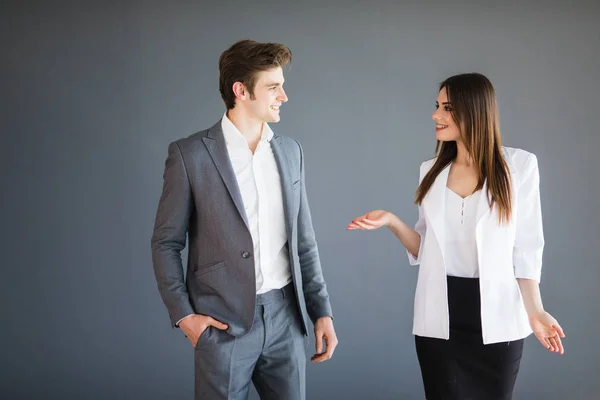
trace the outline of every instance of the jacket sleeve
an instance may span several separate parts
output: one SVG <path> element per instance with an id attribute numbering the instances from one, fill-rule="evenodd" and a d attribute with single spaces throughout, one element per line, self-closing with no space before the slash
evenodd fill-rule
<path id="1" fill-rule="evenodd" d="M 301 173 L 300 194 L 300 202 L 298 218 L 298 253 L 301 271 L 302 271 L 302 284 L 308 313 L 311 320 L 314 324 L 319 318 L 326 316 L 334 317 L 333 316 L 325 281 L 323 276 L 319 254 L 311 217 L 306 191 L 304 167 L 304 158 L 302 148 L 298 142 L 300 149 L 300 169 Z"/>
<path id="2" fill-rule="evenodd" d="M 181 253 L 186 244 L 186 238 L 193 199 L 185 166 L 181 151 L 177 143 L 170 143 L 163 178 L 164 180 L 162 194 L 159 201 L 151 243 L 154 271 L 159 291 L 163 301 L 168 310 L 172 325 L 176 326 L 180 320 L 194 312 L 189 300 L 187 289 L 185 284 Z"/>
<path id="3" fill-rule="evenodd" d="M 524 164 L 523 170 L 517 193 L 516 210 L 515 208 L 516 228 L 515 241 L 513 253 L 513 261 L 515 277 L 520 278 L 532 279 L 539 282 L 541 278 L 542 258 L 544 242 L 539 184 L 539 175 L 537 157 L 530 153 Z"/>
<path id="4" fill-rule="evenodd" d="M 420 243 L 417 257 L 415 258 L 410 251 L 406 250 L 410 265 L 416 265 L 420 264 L 423 247 L 426 233 L 426 222 L 422 203 L 418 207 L 418 220 L 416 224 L 414 229 L 420 236 Z M 426 173 L 425 162 L 421 166 L 420 170 L 419 185 L 424 177 Z"/>

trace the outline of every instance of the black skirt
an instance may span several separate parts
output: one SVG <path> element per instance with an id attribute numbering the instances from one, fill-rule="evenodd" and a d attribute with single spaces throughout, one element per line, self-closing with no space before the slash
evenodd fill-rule
<path id="1" fill-rule="evenodd" d="M 415 336 L 417 354 L 420 366 L 427 400 L 510 400 L 519 369 L 523 346 L 523 339 L 515 341 L 484 345 L 482 339 L 480 305 L 479 278 L 458 278 L 449 276 L 447 280 L 450 323 L 450 336 L 448 340 Z"/>

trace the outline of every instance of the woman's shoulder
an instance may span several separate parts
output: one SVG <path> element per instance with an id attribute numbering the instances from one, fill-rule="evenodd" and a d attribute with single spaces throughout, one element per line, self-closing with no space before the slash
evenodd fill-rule
<path id="1" fill-rule="evenodd" d="M 537 166 L 537 159 L 534 153 L 519 148 L 515 148 L 503 146 L 502 149 L 505 159 L 508 165 L 510 170 L 517 171 L 522 171 L 532 166 Z"/>
<path id="2" fill-rule="evenodd" d="M 428 172 L 434 164 L 437 158 L 438 157 L 434 157 L 434 158 L 422 162 L 420 168 L 421 172 Z"/>

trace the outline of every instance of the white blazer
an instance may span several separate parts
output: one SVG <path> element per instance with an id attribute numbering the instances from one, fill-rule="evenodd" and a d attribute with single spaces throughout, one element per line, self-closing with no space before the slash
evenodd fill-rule
<path id="1" fill-rule="evenodd" d="M 503 147 L 504 156 L 510 171 L 512 183 L 512 216 L 508 224 L 499 225 L 496 205 L 490 212 L 486 194 L 487 184 L 483 186 L 477 209 L 476 239 L 478 255 L 483 343 L 488 344 L 521 339 L 532 333 L 516 278 L 526 278 L 540 281 L 544 242 L 540 201 L 538 163 L 535 155 L 520 149 Z M 411 265 L 420 264 L 414 304 L 413 334 L 426 337 L 449 339 L 449 320 L 445 263 L 445 203 L 446 187 L 450 166 L 447 166 L 438 176 L 419 207 L 419 217 L 415 230 L 422 236 L 417 259 L 407 252 Z M 432 166 L 435 159 L 422 163 L 420 170 L 420 182 Z"/>

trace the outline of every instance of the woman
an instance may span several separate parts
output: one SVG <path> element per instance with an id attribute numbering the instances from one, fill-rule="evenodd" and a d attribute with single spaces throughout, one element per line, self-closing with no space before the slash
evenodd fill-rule
<path id="1" fill-rule="evenodd" d="M 436 126 L 436 157 L 421 164 L 420 182 L 416 195 L 419 212 L 419 218 L 414 230 L 393 214 L 383 210 L 374 210 L 353 220 L 346 229 L 374 230 L 387 225 L 405 246 L 412 265 L 420 264 L 414 307 L 413 331 L 427 399 L 511 399 L 523 349 L 523 339 L 533 332 L 541 344 L 549 350 L 560 354 L 564 352 L 561 340 L 565 335 L 556 320 L 543 309 L 539 288 L 544 241 L 542 227 L 537 159 L 535 155 L 519 149 L 502 147 L 494 88 L 484 75 L 472 73 L 450 77 L 441 84 L 433 116 Z"/>

